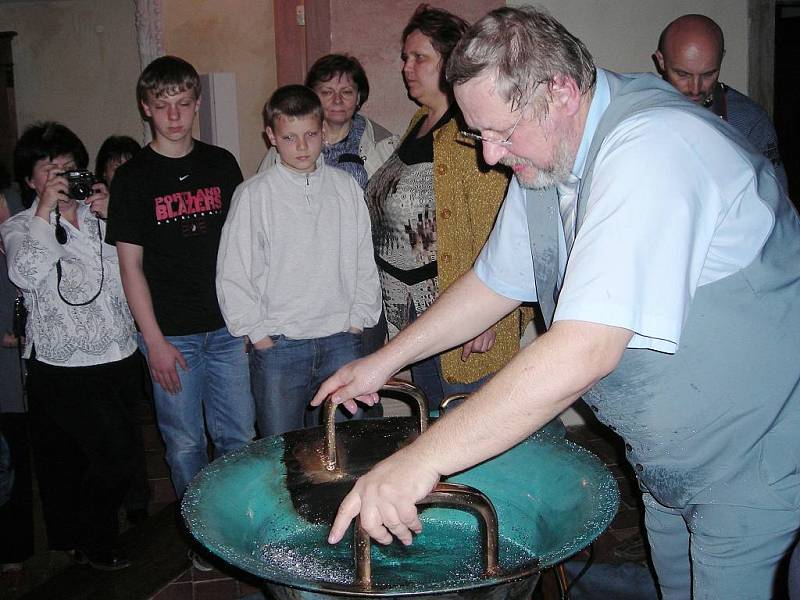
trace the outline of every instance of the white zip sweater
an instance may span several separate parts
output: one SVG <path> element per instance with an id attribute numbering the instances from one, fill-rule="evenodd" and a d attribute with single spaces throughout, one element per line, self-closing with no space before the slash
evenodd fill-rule
<path id="1" fill-rule="evenodd" d="M 370 220 L 361 189 L 353 178 L 344 172 L 327 166 L 320 156 L 315 172 L 308 174 L 297 173 L 278 162 L 272 167 L 246 180 L 236 189 L 223 231 L 217 258 L 216 289 L 222 313 L 230 332 L 235 336 L 247 335 L 254 344 L 267 336 L 281 334 L 294 339 L 319 338 L 356 328 L 362 330 L 377 323 L 382 307 L 381 293 L 373 251 Z"/>

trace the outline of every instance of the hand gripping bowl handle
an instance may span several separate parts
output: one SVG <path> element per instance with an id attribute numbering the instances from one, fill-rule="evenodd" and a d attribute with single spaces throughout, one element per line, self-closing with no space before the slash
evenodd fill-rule
<path id="1" fill-rule="evenodd" d="M 427 400 L 421 390 L 412 384 L 398 379 L 390 379 L 379 391 L 387 391 L 400 392 L 405 400 L 411 399 L 412 410 L 416 407 L 419 418 L 420 433 L 424 432 L 428 426 Z M 337 407 L 329 397 L 324 404 L 323 420 L 325 424 L 324 455 L 323 460 L 326 471 L 336 471 L 337 465 L 335 428 L 335 415 Z"/>
<path id="2" fill-rule="evenodd" d="M 417 505 L 445 505 L 455 508 L 473 511 L 479 516 L 482 524 L 484 577 L 491 577 L 499 572 L 498 557 L 499 550 L 497 514 L 489 498 L 473 487 L 452 483 L 438 483 L 432 492 L 420 501 Z M 371 575 L 371 543 L 369 535 L 361 528 L 360 516 L 355 519 L 353 548 L 356 572 L 356 585 L 362 588 L 370 588 L 372 584 Z"/>

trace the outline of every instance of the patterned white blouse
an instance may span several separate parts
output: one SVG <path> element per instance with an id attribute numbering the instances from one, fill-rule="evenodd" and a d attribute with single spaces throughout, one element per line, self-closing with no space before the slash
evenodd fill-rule
<path id="1" fill-rule="evenodd" d="M 62 246 L 55 238 L 55 216 L 51 215 L 49 223 L 35 215 L 38 199 L 31 208 L 16 215 L 4 223 L 0 229 L 6 253 L 10 279 L 23 293 L 28 314 L 24 357 L 29 358 L 34 345 L 36 360 L 56 366 L 75 367 L 110 363 L 130 356 L 136 350 L 135 327 L 122 287 L 116 248 L 101 241 L 105 234 L 105 222 L 94 216 L 86 205 L 81 204 L 78 209 L 79 230 L 62 218 L 61 223 L 68 235 L 67 243 Z M 98 297 L 84 306 L 72 306 L 66 302 L 80 304 L 89 301 L 99 291 Z M 62 275 L 59 286 L 56 266 L 60 260 Z"/>

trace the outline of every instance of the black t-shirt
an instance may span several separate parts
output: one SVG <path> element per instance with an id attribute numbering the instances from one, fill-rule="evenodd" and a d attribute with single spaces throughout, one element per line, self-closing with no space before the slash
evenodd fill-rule
<path id="1" fill-rule="evenodd" d="M 182 158 L 170 158 L 159 154 L 148 146 L 118 169 L 112 183 L 106 239 L 108 243 L 124 242 L 143 246 L 143 270 L 150 289 L 156 319 L 164 335 L 185 335 L 218 329 L 224 326 L 216 295 L 215 284 L 216 258 L 222 229 L 234 190 L 243 178 L 235 158 L 226 150 L 194 140 L 193 150 Z"/>

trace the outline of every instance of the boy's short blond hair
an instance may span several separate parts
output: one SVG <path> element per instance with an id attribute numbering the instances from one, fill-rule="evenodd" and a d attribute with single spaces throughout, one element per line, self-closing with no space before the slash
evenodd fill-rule
<path id="1" fill-rule="evenodd" d="M 301 117 L 311 115 L 318 117 L 321 123 L 324 116 L 322 105 L 316 93 L 308 86 L 293 84 L 280 87 L 274 92 L 264 107 L 264 125 L 274 129 L 275 122 L 279 116 L 284 115 L 288 117 Z"/>
<path id="2" fill-rule="evenodd" d="M 172 56 L 163 56 L 151 62 L 141 74 L 137 82 L 137 99 L 140 103 L 146 104 L 150 96 L 157 98 L 167 95 L 174 95 L 187 90 L 193 91 L 195 99 L 199 98 L 201 93 L 201 85 L 198 73 L 190 63 L 178 57 Z"/>

